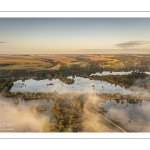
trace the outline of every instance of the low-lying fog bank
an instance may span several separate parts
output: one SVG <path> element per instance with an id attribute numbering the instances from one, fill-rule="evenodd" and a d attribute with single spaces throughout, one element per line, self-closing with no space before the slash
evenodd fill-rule
<path id="1" fill-rule="evenodd" d="M 8 99 L 3 97 L 0 97 L 0 132 L 39 132 L 41 125 L 50 120 L 55 120 L 54 116 L 50 112 L 50 107 L 49 107 L 48 111 L 49 111 L 46 115 L 46 111 L 45 113 L 41 113 L 36 111 L 33 111 L 31 110 L 40 104 L 36 99 L 33 103 L 32 99 L 30 102 L 20 101 L 18 105 L 15 105 L 13 99 L 11 98 Z"/>

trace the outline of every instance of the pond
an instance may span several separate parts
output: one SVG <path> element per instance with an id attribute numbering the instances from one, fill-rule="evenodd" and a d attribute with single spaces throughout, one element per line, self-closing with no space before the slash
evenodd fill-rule
<path id="1" fill-rule="evenodd" d="M 130 103 L 130 102 L 126 100 L 122 101 L 110 100 L 105 101 L 107 102 L 99 103 L 99 105 L 100 109 L 104 109 L 104 116 L 109 119 L 118 121 L 124 126 L 131 131 L 136 132 L 150 132 L 150 115 L 149 117 L 150 111 L 150 102 L 143 100 L 138 102 L 134 101 L 134 103 Z"/>
<path id="2" fill-rule="evenodd" d="M 116 93 L 127 94 L 131 94 L 131 91 L 117 85 L 109 83 L 105 81 L 91 80 L 87 78 L 79 77 L 75 77 L 74 80 L 75 82 L 72 84 L 66 84 L 58 79 L 54 79 L 50 80 L 48 79 L 40 80 L 36 80 L 32 79 L 26 80 L 24 82 L 21 80 L 15 81 L 13 87 L 9 90 L 12 92 L 26 92 L 24 91 L 31 92 L 43 92 L 45 93 L 57 91 L 59 93 L 73 93 L 71 92 L 80 93 L 99 93 L 97 94 L 103 93 L 107 93 L 112 94 Z M 72 78 L 71 76 L 67 78 Z"/>
<path id="3" fill-rule="evenodd" d="M 110 75 L 127 75 L 132 73 L 134 71 L 124 72 L 125 71 L 119 72 L 114 72 L 106 71 L 101 72 L 103 73 L 98 72 L 90 75 L 91 76 L 97 76 L 95 75 L 99 76 Z M 149 75 L 150 75 L 150 72 L 143 72 L 145 73 Z"/>

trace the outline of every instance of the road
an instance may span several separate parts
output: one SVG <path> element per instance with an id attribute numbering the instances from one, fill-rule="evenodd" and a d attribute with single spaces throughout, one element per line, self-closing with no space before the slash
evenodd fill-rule
<path id="1" fill-rule="evenodd" d="M 90 109 L 91 111 L 97 114 L 112 124 L 116 127 L 123 132 L 127 132 L 125 130 L 120 127 L 110 120 L 99 113 L 92 109 Z"/>

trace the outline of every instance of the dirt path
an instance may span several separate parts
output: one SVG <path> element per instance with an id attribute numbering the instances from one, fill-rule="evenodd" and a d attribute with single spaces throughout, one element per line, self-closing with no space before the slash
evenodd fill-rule
<path id="1" fill-rule="evenodd" d="M 91 111 L 97 114 L 112 124 L 116 127 L 123 132 L 127 132 L 126 131 L 114 123 L 110 120 L 99 113 L 92 109 L 90 109 Z"/>

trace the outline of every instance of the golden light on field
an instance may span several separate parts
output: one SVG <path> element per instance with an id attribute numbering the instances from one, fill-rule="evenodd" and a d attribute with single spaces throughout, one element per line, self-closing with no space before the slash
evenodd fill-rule
<path id="1" fill-rule="evenodd" d="M 12 56 L 10 57 L 1 57 L 0 60 L 0 64 L 7 63 L 22 63 L 20 64 L 29 63 L 41 63 L 39 64 L 44 63 L 46 63 L 35 59 L 30 56 L 26 57 L 21 56 L 17 57 L 19 56 L 15 57 L 17 56 Z"/>
<path id="2" fill-rule="evenodd" d="M 98 61 L 102 60 L 100 61 L 107 61 L 112 60 L 110 58 L 100 57 L 90 57 L 89 56 L 90 60 Z"/>
<path id="3" fill-rule="evenodd" d="M 48 59 L 52 59 L 53 61 L 67 64 L 73 62 L 71 61 L 76 61 L 76 59 L 74 58 L 61 55 L 55 55 L 57 56 L 52 57 L 54 56 L 36 56 L 33 58 L 39 59 L 43 58 Z"/>

